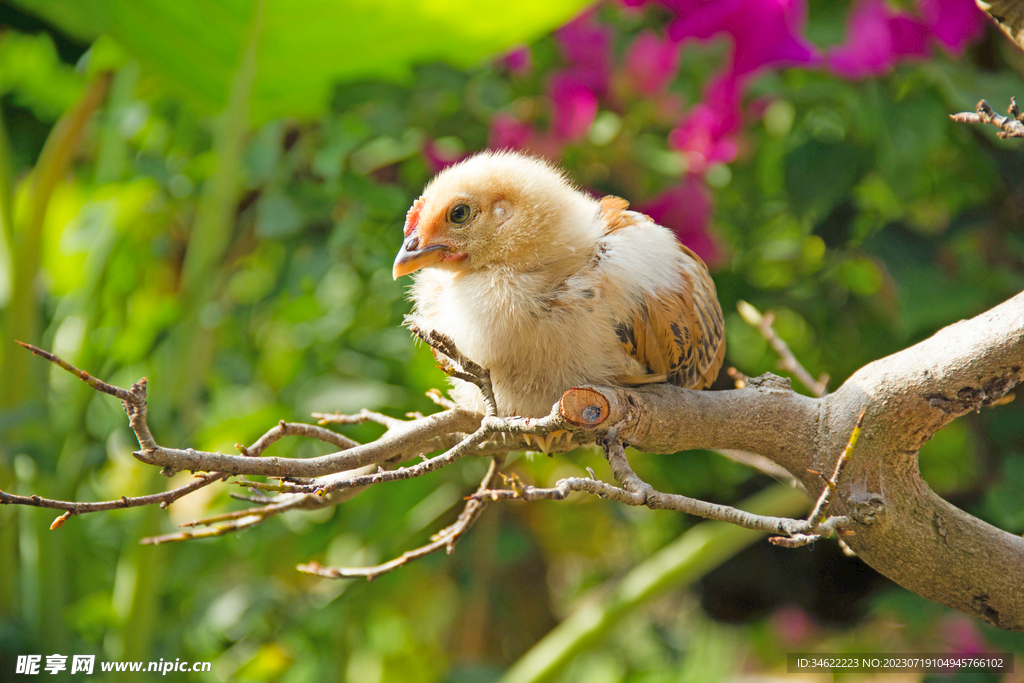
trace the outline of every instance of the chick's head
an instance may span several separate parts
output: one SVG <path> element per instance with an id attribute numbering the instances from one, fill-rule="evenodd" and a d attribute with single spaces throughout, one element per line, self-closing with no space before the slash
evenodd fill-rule
<path id="1" fill-rule="evenodd" d="M 393 276 L 397 278 L 425 267 L 464 271 L 496 266 L 528 268 L 547 260 L 546 255 L 566 246 L 566 230 L 571 231 L 581 211 L 589 218 L 593 213 L 593 201 L 575 190 L 561 173 L 541 160 L 516 153 L 501 152 L 478 154 L 444 170 L 430 182 L 408 212 L 404 229 L 405 239 L 394 263 Z"/>

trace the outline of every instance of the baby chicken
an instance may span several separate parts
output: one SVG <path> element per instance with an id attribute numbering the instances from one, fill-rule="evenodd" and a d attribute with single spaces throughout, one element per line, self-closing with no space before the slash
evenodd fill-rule
<path id="1" fill-rule="evenodd" d="M 706 265 L 668 230 L 641 213 L 629 211 L 626 200 L 609 196 L 597 201 L 576 188 L 563 173 L 539 159 L 510 152 L 484 152 L 446 169 L 433 179 L 408 212 L 404 228 L 405 240 L 392 267 L 394 278 L 413 273 L 411 322 L 423 330 L 434 330 L 449 336 L 464 355 L 489 370 L 499 416 L 545 417 L 566 390 L 579 385 L 633 385 L 663 381 L 698 390 L 713 383 L 724 358 L 723 315 Z M 483 396 L 476 385 L 452 378 L 452 396 L 459 405 L 483 412 Z"/>

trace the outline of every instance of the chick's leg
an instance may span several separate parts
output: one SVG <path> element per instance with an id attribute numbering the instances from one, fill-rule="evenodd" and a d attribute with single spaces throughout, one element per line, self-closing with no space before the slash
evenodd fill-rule
<path id="1" fill-rule="evenodd" d="M 497 416 L 497 405 L 489 371 L 464 355 L 456 346 L 453 340 L 445 334 L 432 330 L 425 331 L 414 325 L 410 325 L 410 330 L 432 348 L 442 370 L 450 376 L 475 385 L 479 388 L 486 406 L 485 413 L 490 416 Z"/>

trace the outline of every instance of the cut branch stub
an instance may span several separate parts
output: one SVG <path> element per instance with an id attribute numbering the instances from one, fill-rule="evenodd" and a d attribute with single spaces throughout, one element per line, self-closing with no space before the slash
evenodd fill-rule
<path id="1" fill-rule="evenodd" d="M 564 393 L 559 402 L 559 410 L 562 417 L 572 425 L 583 428 L 593 428 L 607 420 L 610 413 L 610 405 L 608 399 L 601 393 L 594 389 L 587 387 L 575 387 Z"/>

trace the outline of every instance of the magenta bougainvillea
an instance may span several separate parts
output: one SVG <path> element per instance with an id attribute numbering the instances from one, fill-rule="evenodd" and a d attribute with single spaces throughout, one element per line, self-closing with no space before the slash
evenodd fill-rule
<path id="1" fill-rule="evenodd" d="M 823 49 L 814 45 L 803 35 L 807 18 L 806 0 L 619 0 L 619 11 L 638 12 L 653 4 L 670 17 L 660 30 L 646 29 L 629 38 L 620 35 L 615 24 L 602 20 L 601 6 L 590 9 L 557 31 L 555 37 L 564 65 L 546 78 L 547 127 L 519 119 L 507 112 L 493 117 L 488 147 L 526 150 L 557 159 L 567 146 L 585 139 L 601 109 L 621 110 L 624 97 L 651 99 L 674 120 L 667 144 L 681 154 L 685 171 L 675 185 L 639 204 L 646 213 L 676 232 L 680 239 L 712 264 L 720 255 L 709 232 L 714 200 L 703 179 L 709 168 L 734 161 L 742 147 L 744 94 L 753 79 L 768 70 L 798 67 L 825 70 L 842 78 L 859 79 L 883 75 L 902 60 L 927 58 L 935 45 L 956 56 L 983 33 L 985 19 L 972 0 L 920 0 L 910 9 L 897 9 L 883 0 L 857 0 L 850 9 L 843 43 Z M 689 42 L 702 42 L 726 39 L 730 51 L 720 70 L 707 78 L 700 100 L 685 107 L 670 89 L 680 70 L 681 48 Z M 530 72 L 532 62 L 529 50 L 523 47 L 503 57 L 503 66 L 514 76 Z M 764 108 L 747 107 L 748 112 Z"/>

